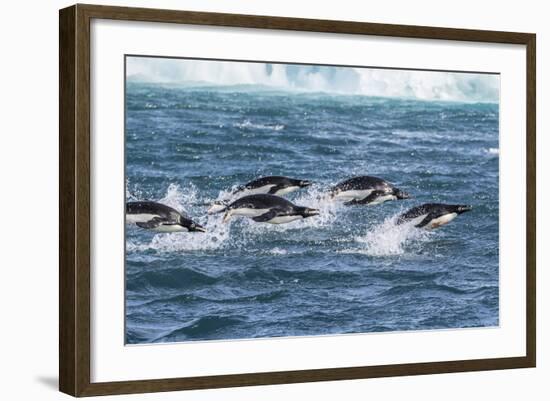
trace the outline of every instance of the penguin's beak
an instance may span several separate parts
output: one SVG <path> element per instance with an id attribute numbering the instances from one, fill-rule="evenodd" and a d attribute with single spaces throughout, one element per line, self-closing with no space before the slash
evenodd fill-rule
<path id="1" fill-rule="evenodd" d="M 193 224 L 190 228 L 189 232 L 190 231 L 206 232 L 207 231 L 206 228 L 203 227 L 197 224 Z"/>
<path id="2" fill-rule="evenodd" d="M 301 180 L 299 184 L 300 187 L 307 187 L 312 185 L 312 182 L 308 180 Z"/>
<path id="3" fill-rule="evenodd" d="M 457 213 L 461 214 L 462 213 L 467 212 L 472 210 L 474 208 L 470 205 L 461 205 L 457 207 Z"/>
<path id="4" fill-rule="evenodd" d="M 304 218 L 309 217 L 316 216 L 320 214 L 320 211 L 317 209 L 309 208 L 305 208 L 304 212 L 303 214 Z"/>
<path id="5" fill-rule="evenodd" d="M 397 189 L 396 189 L 394 193 L 395 195 L 398 199 L 408 199 L 412 198 L 412 195 L 404 191 Z"/>

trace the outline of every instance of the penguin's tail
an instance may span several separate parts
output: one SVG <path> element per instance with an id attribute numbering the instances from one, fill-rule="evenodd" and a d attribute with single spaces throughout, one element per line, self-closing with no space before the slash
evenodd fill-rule
<path id="1" fill-rule="evenodd" d="M 216 214 L 224 212 L 227 209 L 229 202 L 224 200 L 219 200 L 212 203 L 211 203 L 209 208 L 207 211 L 208 214 Z"/>

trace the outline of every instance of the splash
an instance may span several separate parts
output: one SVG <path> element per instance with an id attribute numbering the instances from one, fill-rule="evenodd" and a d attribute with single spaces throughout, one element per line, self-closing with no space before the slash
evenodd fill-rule
<path id="1" fill-rule="evenodd" d="M 337 217 L 338 210 L 343 207 L 341 203 L 335 202 L 330 198 L 325 190 L 319 186 L 314 185 L 309 187 L 306 191 L 298 194 L 291 200 L 295 205 L 318 209 L 320 213 L 319 215 L 299 220 L 284 224 L 257 223 L 250 219 L 246 218 L 234 218 L 227 224 L 238 224 L 240 229 L 243 231 L 243 236 L 250 241 L 254 236 L 261 235 L 265 235 L 268 233 L 277 233 L 295 230 L 303 230 L 309 228 L 313 228 L 317 229 L 330 226 Z"/>
<path id="2" fill-rule="evenodd" d="M 221 216 L 207 216 L 201 208 L 201 204 L 197 188 L 191 184 L 185 187 L 175 184 L 170 184 L 167 189 L 164 197 L 159 200 L 159 202 L 174 208 L 179 211 L 188 214 L 191 219 L 197 222 L 201 225 L 207 227 L 207 232 L 203 233 L 182 233 L 156 234 L 149 243 L 136 243 L 130 240 L 127 241 L 127 251 L 140 251 L 153 250 L 163 252 L 174 252 L 208 250 L 215 250 L 223 248 L 227 245 L 229 238 L 229 227 L 221 222 Z"/>
<path id="3" fill-rule="evenodd" d="M 223 251 L 231 249 L 252 250 L 255 243 L 271 235 L 297 230 L 330 228 L 346 207 L 343 203 L 332 200 L 325 188 L 317 185 L 310 186 L 304 191 L 294 194 L 293 204 L 319 209 L 320 215 L 284 224 L 277 225 L 255 222 L 248 218 L 237 217 L 223 224 L 223 213 L 207 215 L 203 207 L 212 199 L 200 199 L 196 186 L 190 185 L 185 187 L 175 184 L 170 184 L 160 202 L 188 213 L 190 218 L 207 228 L 207 233 L 183 233 L 155 234 L 149 243 L 135 242 L 130 238 L 127 242 L 127 249 L 131 252 L 153 250 L 158 252 Z M 359 253 L 371 256 L 385 256 L 402 255 L 429 238 L 434 233 L 416 228 L 411 224 L 395 225 L 398 214 L 369 229 L 366 234 L 355 238 L 355 243 L 360 244 L 359 248 L 345 249 L 342 253 Z M 268 252 L 274 255 L 287 255 L 287 250 L 275 247 Z M 228 199 L 235 188 L 220 192 L 217 199 Z M 346 239 L 343 243 L 350 244 Z"/>
<path id="4" fill-rule="evenodd" d="M 127 242 L 127 250 L 131 252 L 152 250 L 160 252 L 174 252 L 197 251 L 211 251 L 223 249 L 227 247 L 230 239 L 230 233 L 229 226 L 222 223 L 219 217 L 209 216 L 205 219 L 194 219 L 200 224 L 207 227 L 207 232 L 203 233 L 182 233 L 156 234 L 149 243 L 140 243 L 129 240 Z"/>
<path id="5" fill-rule="evenodd" d="M 143 199 L 143 192 L 135 185 L 131 185 L 129 179 L 126 179 L 125 186 L 126 200 L 129 201 L 137 201 Z"/>
<path id="6" fill-rule="evenodd" d="M 276 255 L 284 255 L 288 254 L 288 252 L 287 250 L 276 247 L 268 251 L 269 254 Z"/>
<path id="7" fill-rule="evenodd" d="M 190 184 L 188 188 L 183 189 L 177 184 L 172 183 L 168 187 L 165 196 L 158 201 L 161 203 L 174 208 L 178 210 L 187 212 L 186 206 L 196 204 L 198 199 L 198 191 L 194 185 Z"/>
<path id="8" fill-rule="evenodd" d="M 358 236 L 355 240 L 362 245 L 358 252 L 371 256 L 392 256 L 405 254 L 411 246 L 420 244 L 430 238 L 435 233 L 417 228 L 412 224 L 408 224 L 396 225 L 396 221 L 399 214 L 396 214 L 369 230 L 364 236 Z"/>
<path id="9" fill-rule="evenodd" d="M 134 252 L 153 250 L 159 252 L 214 251 L 221 251 L 229 249 L 251 249 L 251 245 L 258 241 L 258 235 L 263 237 L 273 233 L 277 233 L 295 230 L 302 230 L 309 227 L 317 228 L 331 225 L 336 217 L 336 211 L 341 205 L 330 200 L 321 188 L 308 187 L 308 191 L 293 202 L 299 205 L 320 209 L 321 215 L 285 224 L 278 225 L 259 223 L 247 218 L 234 218 L 228 223 L 223 223 L 223 213 L 215 214 L 209 214 L 205 213 L 204 205 L 212 204 L 213 199 L 201 199 L 197 188 L 191 184 L 185 187 L 175 184 L 170 184 L 160 202 L 187 214 L 187 216 L 207 229 L 206 233 L 168 233 L 156 234 L 148 243 L 138 242 L 131 239 L 127 239 L 127 251 Z M 220 191 L 216 200 L 230 201 L 247 193 L 233 194 L 238 187 L 234 185 L 231 189 Z M 278 248 L 273 248 L 272 255 L 284 255 L 288 251 Z"/>
<path id="10" fill-rule="evenodd" d="M 296 205 L 317 209 L 319 210 L 320 214 L 302 221 L 308 227 L 312 227 L 317 228 L 331 225 L 337 217 L 338 211 L 344 207 L 342 203 L 334 201 L 330 196 L 326 189 L 314 184 L 315 185 L 309 186 L 307 191 L 297 196 L 293 201 Z"/>
<path id="11" fill-rule="evenodd" d="M 155 235 L 149 245 L 151 249 L 164 252 L 201 251 L 207 251 L 218 250 L 226 247 L 230 236 L 229 228 L 220 221 L 209 215 L 206 222 L 200 221 L 200 224 L 207 227 L 207 232 L 203 233 L 189 233 L 159 234 Z"/>
<path id="12" fill-rule="evenodd" d="M 248 194 L 248 190 L 241 190 L 237 185 L 233 185 L 230 189 L 226 190 L 222 190 L 218 192 L 218 196 L 214 199 L 210 199 L 206 200 L 205 204 L 209 206 L 207 213 L 210 214 L 216 214 L 221 213 L 225 210 L 225 206 L 229 204 L 239 198 Z"/>

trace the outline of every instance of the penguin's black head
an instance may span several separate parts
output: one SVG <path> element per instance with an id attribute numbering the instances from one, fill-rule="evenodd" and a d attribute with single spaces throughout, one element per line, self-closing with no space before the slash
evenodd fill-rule
<path id="1" fill-rule="evenodd" d="M 472 206 L 470 205 L 456 205 L 455 208 L 455 212 L 459 214 L 461 214 L 465 212 L 471 211 L 472 210 Z"/>
<path id="2" fill-rule="evenodd" d="M 316 209 L 305 207 L 301 207 L 297 214 L 299 214 L 303 216 L 303 218 L 305 218 L 319 215 L 320 213 L 318 209 Z"/>
<path id="3" fill-rule="evenodd" d="M 206 232 L 206 229 L 203 227 L 193 222 L 190 223 L 186 225 L 184 223 L 184 225 L 189 231 L 190 232 Z"/>
<path id="4" fill-rule="evenodd" d="M 298 180 L 298 186 L 304 188 L 302 187 L 307 187 L 313 184 L 312 183 L 312 182 L 308 180 Z"/>
<path id="5" fill-rule="evenodd" d="M 397 188 L 395 188 L 393 192 L 393 196 L 394 194 L 397 198 L 398 199 L 408 199 L 412 197 L 411 195 Z"/>

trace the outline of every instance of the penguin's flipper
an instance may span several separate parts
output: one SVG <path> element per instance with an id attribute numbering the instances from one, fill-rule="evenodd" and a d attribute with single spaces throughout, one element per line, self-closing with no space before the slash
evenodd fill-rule
<path id="1" fill-rule="evenodd" d="M 374 190 L 366 197 L 362 199 L 356 200 L 358 199 L 354 199 L 350 201 L 343 203 L 346 205 L 351 205 L 368 204 L 374 201 L 380 196 L 384 195 L 385 193 L 384 191 L 378 190 Z"/>
<path id="2" fill-rule="evenodd" d="M 170 224 L 170 222 L 160 218 L 156 217 L 146 222 L 137 222 L 136 225 L 141 228 L 146 229 L 153 229 L 158 228 L 161 224 L 166 223 Z"/>
<path id="3" fill-rule="evenodd" d="M 273 209 L 259 216 L 251 218 L 256 222 L 267 222 L 276 217 L 278 214 L 276 210 Z"/>
<path id="4" fill-rule="evenodd" d="M 273 185 L 268 192 L 268 194 L 275 195 L 279 190 L 284 189 L 284 186 L 282 185 Z"/>
<path id="5" fill-rule="evenodd" d="M 414 226 L 417 228 L 423 228 L 435 218 L 437 217 L 436 214 L 432 213 L 430 213 L 418 224 Z"/>

